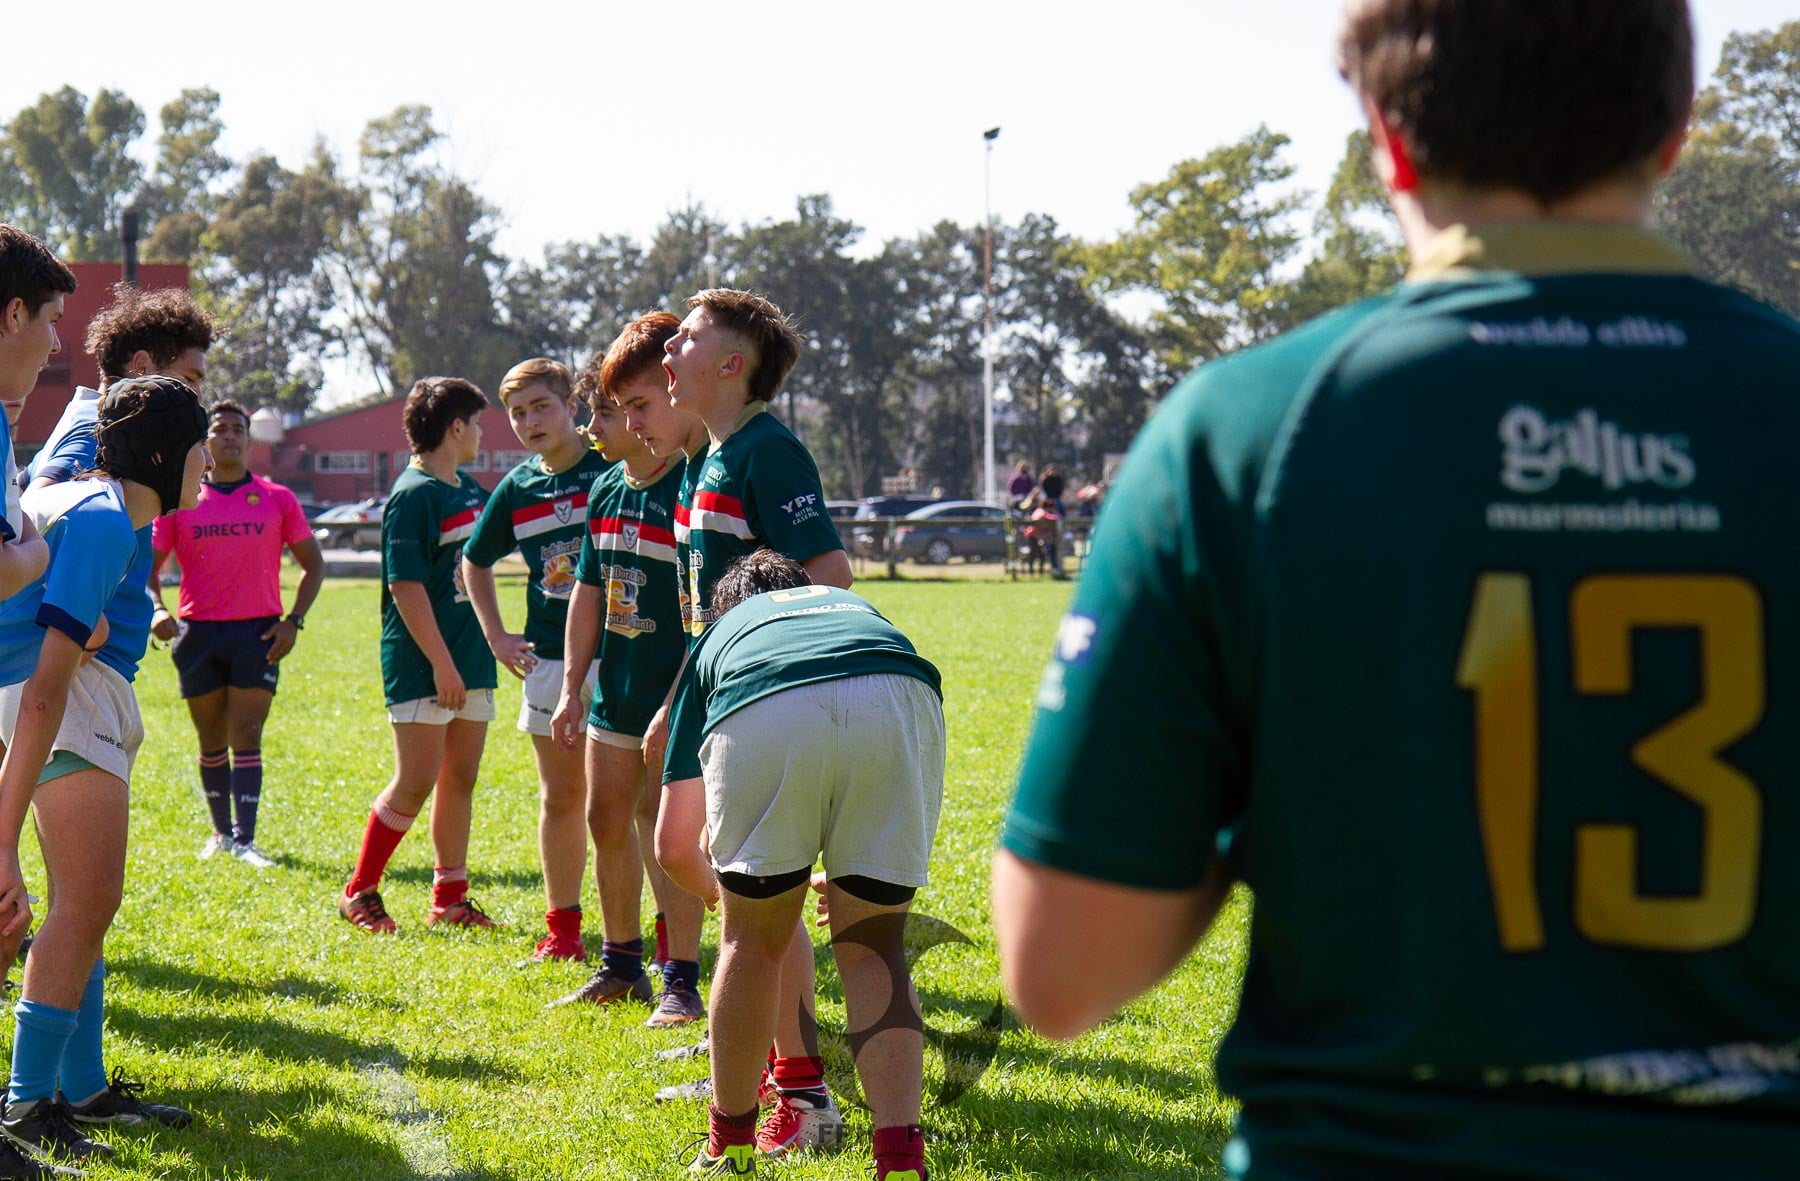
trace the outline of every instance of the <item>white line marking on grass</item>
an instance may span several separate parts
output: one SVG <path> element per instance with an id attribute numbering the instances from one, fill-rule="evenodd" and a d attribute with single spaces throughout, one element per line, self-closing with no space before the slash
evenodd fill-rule
<path id="1" fill-rule="evenodd" d="M 441 1181 L 474 1181 L 475 1175 L 458 1169 L 451 1146 L 443 1131 L 441 1118 L 422 1105 L 417 1089 L 391 1062 L 375 1062 L 361 1066 L 360 1075 L 371 1090 L 377 1109 L 397 1125 L 397 1139 L 401 1151 L 416 1177 Z"/>

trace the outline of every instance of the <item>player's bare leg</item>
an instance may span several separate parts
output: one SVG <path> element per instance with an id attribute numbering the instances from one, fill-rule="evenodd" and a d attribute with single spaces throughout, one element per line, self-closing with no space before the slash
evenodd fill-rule
<path id="1" fill-rule="evenodd" d="M 487 722 L 454 719 L 444 726 L 443 754 L 432 795 L 431 834 L 435 860 L 432 902 L 427 921 L 459 926 L 490 927 L 495 924 L 468 898 L 469 886 L 467 856 L 472 820 L 472 800 L 484 746 Z"/>
<path id="2" fill-rule="evenodd" d="M 548 933 L 539 943 L 531 959 L 584 959 L 587 953 L 582 940 L 580 905 L 588 836 L 584 821 L 587 794 L 585 740 L 578 740 L 576 750 L 566 750 L 548 735 L 531 736 L 540 786 L 538 836 L 546 899 Z"/>

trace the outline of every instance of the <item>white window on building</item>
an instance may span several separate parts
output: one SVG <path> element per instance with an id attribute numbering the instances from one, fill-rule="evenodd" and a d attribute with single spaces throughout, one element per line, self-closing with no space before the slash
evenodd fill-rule
<path id="1" fill-rule="evenodd" d="M 495 450 L 492 454 L 493 471 L 507 472 L 521 463 L 533 457 L 534 453 L 528 450 Z"/>
<path id="2" fill-rule="evenodd" d="M 331 451 L 316 453 L 314 459 L 314 470 L 318 473 L 367 473 L 370 469 L 370 453 L 366 451 Z"/>
<path id="3" fill-rule="evenodd" d="M 472 473 L 486 473 L 489 469 L 489 452 L 481 449 L 476 455 L 472 461 L 458 466 L 461 470 Z"/>

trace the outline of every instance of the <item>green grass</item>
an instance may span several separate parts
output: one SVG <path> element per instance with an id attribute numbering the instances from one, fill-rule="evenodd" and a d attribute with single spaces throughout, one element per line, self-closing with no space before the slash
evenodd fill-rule
<path id="1" fill-rule="evenodd" d="M 258 840 L 284 863 L 260 875 L 231 860 L 196 861 L 207 828 L 193 764 L 195 743 L 166 653 L 151 651 L 138 684 L 148 737 L 136 768 L 127 897 L 109 940 L 109 1063 L 151 1083 L 150 1093 L 199 1111 L 195 1129 L 111 1132 L 120 1157 L 94 1176 L 342 1181 L 654 1178 L 679 1176 L 684 1148 L 706 1125 L 700 1106 L 655 1106 L 652 1089 L 704 1073 L 692 1063 L 654 1063 L 651 1051 L 692 1039 L 690 1033 L 642 1030 L 643 1008 L 545 1012 L 542 1004 L 586 978 L 577 965 L 515 969 L 538 935 L 543 906 L 535 845 L 535 777 L 526 739 L 512 728 L 519 689 L 507 678 L 482 767 L 471 856 L 475 896 L 509 928 L 496 934 L 426 931 L 431 849 L 423 821 L 399 849 L 384 891 L 402 934 L 385 940 L 350 929 L 332 910 L 372 800 L 392 769 L 376 653 L 377 587 L 373 581 L 328 582 L 284 675 L 263 748 L 269 770 Z M 1210 1057 L 1235 1005 L 1246 911 L 1240 900 L 1170 985 L 1073 1045 L 1045 1043 L 1005 1016 L 993 1065 L 960 1101 L 925 1112 L 934 1179 L 1213 1176 L 1232 1113 L 1213 1085 Z M 999 979 L 987 900 L 988 864 L 1028 723 L 1035 684 L 1069 588 L 1054 583 L 869 582 L 860 587 L 944 672 L 950 749 L 945 806 L 929 886 L 915 908 L 964 932 L 971 943 L 937 946 L 915 963 L 927 1023 L 937 1030 L 970 1034 L 995 1007 Z M 840 1094 L 850 1126 L 848 1151 L 763 1167 L 773 1178 L 867 1178 L 868 1114 Z M 823 939 L 818 945 L 821 1028 L 842 1031 L 841 995 Z M 1130 799 L 1131 760 L 1121 757 L 1115 791 Z M 523 594 L 518 578 L 501 583 L 514 618 Z M 928 1051 L 927 1093 L 935 1093 L 944 1068 Z M 709 924 L 702 959 L 710 972 L 717 930 Z"/>

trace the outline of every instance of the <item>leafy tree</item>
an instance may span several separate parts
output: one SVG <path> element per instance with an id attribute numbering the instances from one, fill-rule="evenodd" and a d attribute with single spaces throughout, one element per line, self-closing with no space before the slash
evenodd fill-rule
<path id="1" fill-rule="evenodd" d="M 1090 270 L 1102 292 L 1144 292 L 1153 298 L 1152 328 L 1156 346 L 1168 368 L 1179 371 L 1233 348 L 1271 336 L 1284 325 L 1282 268 L 1297 252 L 1301 240 L 1289 224 L 1306 203 L 1306 195 L 1287 187 L 1295 169 L 1281 158 L 1289 139 L 1262 126 L 1242 140 L 1177 164 L 1165 180 L 1138 187 L 1130 196 L 1137 215 L 1135 228 L 1090 252 Z"/>
<path id="2" fill-rule="evenodd" d="M 920 474 L 923 486 L 975 494 L 981 487 L 984 458 L 982 262 L 983 248 L 981 229 L 944 221 L 913 238 L 891 240 L 878 260 L 895 292 L 899 322 L 909 346 L 908 368 L 903 377 L 905 395 L 893 425 L 896 453 Z"/>
<path id="3" fill-rule="evenodd" d="M 0 209 L 10 221 L 47 239 L 67 260 L 96 261 L 118 257 L 118 213 L 142 180 L 142 166 L 129 154 L 132 145 L 146 128 L 142 110 L 120 91 L 102 90 L 91 101 L 73 86 L 66 86 L 21 110 L 7 127 L 0 155 L 0 171 L 13 179 L 0 182 Z"/>
<path id="4" fill-rule="evenodd" d="M 1764 33 L 1734 33 L 1727 41 L 1715 79 L 1696 104 L 1692 133 L 1682 159 L 1659 193 L 1658 218 L 1664 229 L 1695 257 L 1709 276 L 1736 286 L 1795 315 L 1800 315 L 1800 21 Z"/>
<path id="5" fill-rule="evenodd" d="M 629 319 L 658 308 L 679 312 L 681 300 L 718 280 L 719 252 L 731 250 L 724 226 L 697 204 L 671 211 L 646 247 L 630 237 L 602 235 L 592 242 L 556 244 L 547 249 L 542 265 L 516 264 L 507 270 L 501 285 L 500 300 L 508 330 L 521 354 L 547 355 L 572 365 L 605 348 Z"/>
<path id="6" fill-rule="evenodd" d="M 362 214 L 345 225 L 346 234 L 328 258 L 351 346 L 367 362 L 382 390 L 396 393 L 426 374 L 454 374 L 491 389 L 512 362 L 514 345 L 496 310 L 496 288 L 505 264 L 492 245 L 498 229 L 497 211 L 434 156 L 441 137 L 426 106 L 404 106 L 366 126 L 359 149 L 361 172 L 357 182 Z"/>
<path id="7" fill-rule="evenodd" d="M 1286 297 L 1282 318 L 1287 325 L 1297 324 L 1335 307 L 1383 292 L 1398 282 L 1405 272 L 1406 252 L 1383 186 L 1373 172 L 1369 134 L 1360 130 L 1351 134 L 1313 226 L 1318 251 L 1309 259 Z"/>
<path id="8" fill-rule="evenodd" d="M 147 259 L 186 262 L 195 259 L 210 218 L 221 202 L 213 188 L 232 170 L 232 161 L 217 148 L 225 127 L 219 117 L 220 95 L 209 89 L 187 89 L 161 109 L 157 164 L 138 202 L 150 229 L 143 253 Z"/>
<path id="9" fill-rule="evenodd" d="M 228 328 L 209 359 L 219 384 L 246 402 L 300 412 L 308 410 L 322 380 L 321 361 L 342 344 L 334 324 L 334 292 L 324 261 L 360 213 L 360 195 L 339 177 L 337 162 L 321 143 L 304 171 L 292 172 L 267 155 L 247 162 L 237 187 L 222 200 L 200 245 L 215 260 L 203 273 L 203 291 Z"/>

